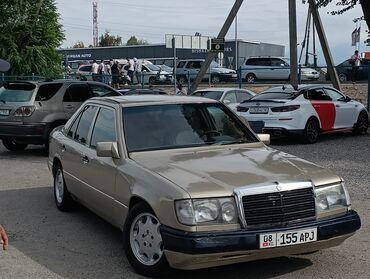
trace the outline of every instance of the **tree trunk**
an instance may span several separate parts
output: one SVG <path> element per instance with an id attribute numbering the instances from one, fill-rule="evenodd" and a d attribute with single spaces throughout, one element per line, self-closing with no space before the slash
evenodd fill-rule
<path id="1" fill-rule="evenodd" d="M 361 4 L 364 15 L 365 20 L 369 29 L 370 29 L 370 1 L 368 0 L 360 0 L 360 4 Z"/>

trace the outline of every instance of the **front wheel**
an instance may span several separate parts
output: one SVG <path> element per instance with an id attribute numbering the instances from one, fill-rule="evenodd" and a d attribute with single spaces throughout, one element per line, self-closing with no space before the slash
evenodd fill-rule
<path id="1" fill-rule="evenodd" d="M 317 119 L 313 118 L 310 118 L 307 122 L 304 130 L 303 139 L 304 142 L 310 144 L 317 142 L 320 132 L 320 128 Z"/>
<path id="2" fill-rule="evenodd" d="M 147 276 L 157 276 L 165 273 L 168 269 L 168 263 L 164 254 L 164 247 L 160 230 L 160 223 L 158 219 L 154 214 L 150 207 L 143 203 L 138 203 L 130 210 L 124 228 L 124 249 L 129 262 L 136 271 L 141 274 Z"/>
<path id="3" fill-rule="evenodd" d="M 247 83 L 252 84 L 254 84 L 256 80 L 256 76 L 253 74 L 247 74 L 246 79 Z"/>
<path id="4" fill-rule="evenodd" d="M 217 75 L 213 75 L 211 78 L 211 82 L 214 83 L 219 83 L 220 81 L 220 77 Z"/>
<path id="5" fill-rule="evenodd" d="M 369 127 L 369 121 L 368 114 L 364 111 L 363 111 L 359 114 L 358 119 L 354 127 L 353 132 L 356 135 L 364 135 L 366 134 Z"/>
<path id="6" fill-rule="evenodd" d="M 29 145 L 25 144 L 21 144 L 16 142 L 12 139 L 3 139 L 2 141 L 4 146 L 9 150 L 12 151 L 22 151 Z"/>

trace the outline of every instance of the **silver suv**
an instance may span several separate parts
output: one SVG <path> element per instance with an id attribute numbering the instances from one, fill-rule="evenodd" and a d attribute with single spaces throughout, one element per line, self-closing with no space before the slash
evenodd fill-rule
<path id="1" fill-rule="evenodd" d="M 0 138 L 7 149 L 13 151 L 17 151 L 25 149 L 28 144 L 36 144 L 48 146 L 48 140 L 50 132 L 56 127 L 64 124 L 80 106 L 84 101 L 92 97 L 107 96 L 119 96 L 121 94 L 108 86 L 97 82 L 70 80 L 56 80 L 39 82 L 29 81 L 13 81 L 3 83 L 0 89 Z"/>

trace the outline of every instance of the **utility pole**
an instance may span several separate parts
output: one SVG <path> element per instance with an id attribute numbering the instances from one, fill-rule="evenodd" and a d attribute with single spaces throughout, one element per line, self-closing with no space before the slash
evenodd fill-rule
<path id="1" fill-rule="evenodd" d="M 229 29 L 243 2 L 243 0 L 236 0 L 226 20 L 217 37 L 219 39 L 223 39 L 226 35 Z M 198 86 L 202 80 L 210 65 L 213 59 L 216 57 L 217 53 L 210 52 L 207 56 L 198 73 L 198 74 L 191 87 L 188 94 L 190 94 L 195 91 Z"/>
<path id="2" fill-rule="evenodd" d="M 333 60 L 329 47 L 328 43 L 320 16 L 315 0 L 308 0 L 312 15 L 314 24 L 316 28 L 317 34 L 319 38 L 328 69 L 328 72 L 334 87 L 338 90 L 341 90 L 341 88 L 339 80 L 336 69 L 334 66 Z"/>
<path id="3" fill-rule="evenodd" d="M 98 47 L 98 39 L 99 41 L 98 34 L 98 3 L 96 2 L 91 3 L 93 4 L 93 45 L 94 47 Z"/>
<path id="4" fill-rule="evenodd" d="M 289 22 L 290 44 L 290 79 L 292 86 L 296 89 L 298 86 L 298 68 L 297 47 L 297 33 L 296 12 L 296 0 L 288 0 L 289 2 Z"/>

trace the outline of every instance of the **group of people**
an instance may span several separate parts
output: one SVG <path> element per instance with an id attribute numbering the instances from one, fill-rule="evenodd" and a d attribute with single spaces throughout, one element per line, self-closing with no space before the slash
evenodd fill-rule
<path id="1" fill-rule="evenodd" d="M 94 60 L 91 68 L 92 79 L 95 81 L 99 81 L 111 85 L 115 88 L 119 87 L 120 80 L 123 73 L 123 82 L 129 84 L 140 83 L 142 74 L 142 61 L 136 58 L 130 59 L 132 58 L 126 57 L 127 63 L 126 65 L 120 65 L 118 60 L 114 61 L 112 59 L 108 61 L 102 61 L 98 64 L 96 60 Z"/>

